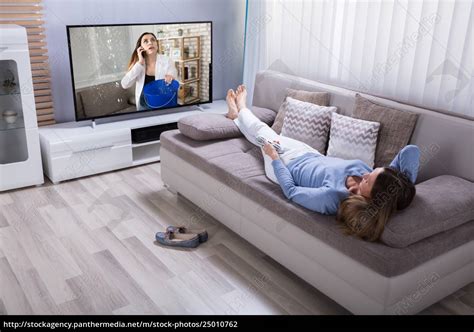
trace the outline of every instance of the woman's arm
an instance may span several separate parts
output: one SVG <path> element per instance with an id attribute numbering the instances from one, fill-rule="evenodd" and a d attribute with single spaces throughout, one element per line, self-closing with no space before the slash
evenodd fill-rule
<path id="1" fill-rule="evenodd" d="M 339 205 L 339 198 L 336 191 L 328 187 L 314 188 L 296 186 L 290 172 L 280 159 L 276 159 L 271 162 L 274 169 L 274 172 L 285 196 L 294 202 L 306 208 L 323 214 L 327 214 L 331 215 L 336 213 Z"/>
<path id="2" fill-rule="evenodd" d="M 137 62 L 126 74 L 121 81 L 122 88 L 127 89 L 131 87 L 136 81 L 139 75 L 145 71 L 145 66 Z"/>
<path id="3" fill-rule="evenodd" d="M 390 164 L 390 167 L 397 169 L 403 173 L 409 178 L 412 183 L 415 183 L 417 176 L 419 168 L 420 158 L 420 152 L 419 148 L 415 145 L 407 145 L 401 150 Z"/>

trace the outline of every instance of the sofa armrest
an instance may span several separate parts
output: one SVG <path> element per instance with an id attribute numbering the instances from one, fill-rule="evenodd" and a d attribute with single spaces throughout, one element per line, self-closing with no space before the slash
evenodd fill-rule
<path id="1" fill-rule="evenodd" d="M 470 221 L 474 220 L 474 183 L 455 176 L 443 175 L 427 180 L 416 185 L 416 195 L 411 205 L 405 209 L 396 213 L 388 222 L 382 234 L 381 239 L 382 242 L 392 247 L 403 248 L 421 240 L 441 232 L 447 231 Z"/>
<path id="2" fill-rule="evenodd" d="M 182 134 L 192 139 L 201 141 L 239 137 L 243 136 L 234 121 L 221 114 L 214 114 L 204 113 L 202 114 L 197 114 L 184 117 L 178 121 L 178 128 Z M 268 109 L 256 107 L 250 108 L 257 118 L 271 126 L 277 114 L 273 111 Z"/>

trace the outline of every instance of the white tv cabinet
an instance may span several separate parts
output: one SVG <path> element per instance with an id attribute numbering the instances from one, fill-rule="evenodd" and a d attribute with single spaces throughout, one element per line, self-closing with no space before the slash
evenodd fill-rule
<path id="1" fill-rule="evenodd" d="M 197 110 L 119 121 L 92 126 L 90 122 L 75 122 L 63 123 L 45 127 L 39 128 L 41 150 L 44 170 L 46 175 L 53 183 L 113 170 L 155 162 L 160 160 L 160 140 L 155 140 L 137 144 L 132 142 L 132 134 L 135 129 L 152 127 L 161 125 L 166 126 L 174 124 L 182 117 L 194 114 L 210 113 L 225 114 L 227 110 L 226 100 L 218 100 L 210 104 L 202 105 L 201 109 Z"/>

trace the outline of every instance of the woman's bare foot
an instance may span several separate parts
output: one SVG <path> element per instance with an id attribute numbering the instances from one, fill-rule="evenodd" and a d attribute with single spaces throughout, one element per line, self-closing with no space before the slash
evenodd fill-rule
<path id="1" fill-rule="evenodd" d="M 237 118 L 238 116 L 238 111 L 239 111 L 236 104 L 236 96 L 235 92 L 231 89 L 229 89 L 227 93 L 226 99 L 228 106 L 228 112 L 225 116 L 233 120 Z"/>
<path id="2" fill-rule="evenodd" d="M 236 102 L 238 110 L 240 110 L 244 108 L 246 108 L 246 104 L 247 92 L 246 87 L 243 85 L 239 85 L 237 89 L 236 90 L 237 93 L 236 98 Z"/>

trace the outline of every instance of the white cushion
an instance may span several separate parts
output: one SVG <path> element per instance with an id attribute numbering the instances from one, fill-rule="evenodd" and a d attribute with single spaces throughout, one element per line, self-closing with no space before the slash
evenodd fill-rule
<path id="1" fill-rule="evenodd" d="M 374 166 L 375 153 L 377 144 L 377 139 L 380 123 L 357 119 L 350 117 L 341 115 L 336 113 L 332 113 L 329 143 L 327 154 L 327 156 L 337 157 L 348 160 L 353 159 L 357 159 L 361 160 L 371 167 Z"/>
<path id="2" fill-rule="evenodd" d="M 289 97 L 288 96 L 282 106 L 285 111 L 285 115 L 282 128 L 281 135 L 301 141 L 307 144 L 321 153 L 324 154 L 326 149 L 331 121 L 331 114 L 338 109 L 335 107 L 320 106 L 312 103 L 300 101 Z"/>

